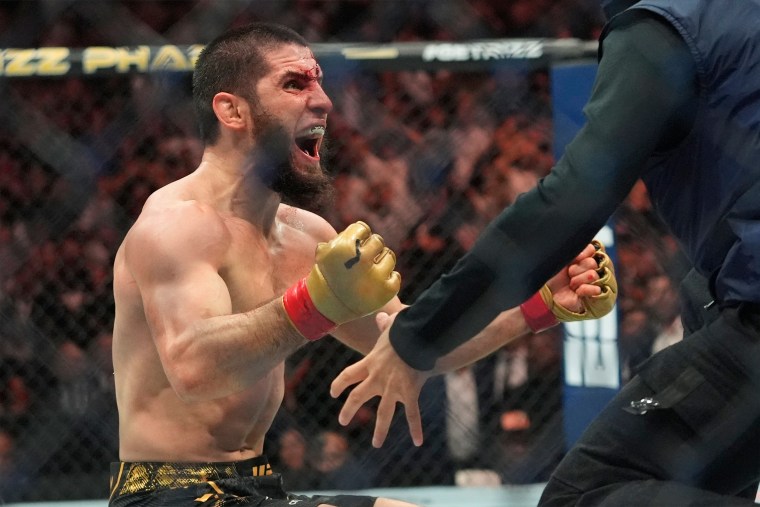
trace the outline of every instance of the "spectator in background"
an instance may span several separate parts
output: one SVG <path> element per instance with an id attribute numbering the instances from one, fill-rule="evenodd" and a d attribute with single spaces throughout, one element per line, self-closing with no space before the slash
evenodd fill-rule
<path id="1" fill-rule="evenodd" d="M 481 424 L 483 417 L 483 410 L 478 382 L 473 366 L 467 366 L 445 374 L 444 376 L 446 396 L 446 437 L 447 448 L 455 469 L 459 470 L 479 467 L 482 456 L 482 450 L 481 446 L 483 435 Z"/>
<path id="2" fill-rule="evenodd" d="M 451 136 L 445 125 L 446 114 L 442 110 L 440 105 L 434 105 L 429 111 L 429 117 L 430 125 L 426 127 L 423 137 L 413 150 L 409 164 L 411 171 L 409 176 L 411 189 L 415 194 L 420 195 L 424 199 L 437 195 L 444 189 L 453 166 L 453 148 Z"/>
<path id="3" fill-rule="evenodd" d="M 87 428 L 91 433 L 93 447 L 102 449 L 117 460 L 118 436 L 118 416 L 115 403 L 115 389 L 112 353 L 113 337 L 111 331 L 112 327 L 104 323 L 105 328 L 94 337 L 86 351 L 90 373 L 92 388 L 88 409 L 89 417 L 91 421 Z"/>
<path id="4" fill-rule="evenodd" d="M 664 274 L 648 279 L 647 290 L 649 297 L 647 301 L 647 307 L 650 315 L 656 323 L 658 331 L 652 344 L 651 354 L 654 354 L 667 347 L 676 343 L 682 339 L 684 331 L 680 316 L 680 304 L 677 293 L 669 276 Z"/>
<path id="5" fill-rule="evenodd" d="M 356 490 L 369 488 L 373 485 L 374 473 L 372 465 L 366 462 L 359 462 L 356 457 L 345 434 L 337 431 L 325 430 L 318 434 L 314 441 L 314 467 L 320 474 L 318 490 Z"/>
<path id="6" fill-rule="evenodd" d="M 477 161 L 481 158 L 492 145 L 492 137 L 494 129 L 493 118 L 478 101 L 473 91 L 466 89 L 460 89 L 456 94 L 455 118 L 451 133 L 453 139 L 457 139 L 458 147 L 454 154 L 454 164 L 449 179 L 449 183 L 453 189 L 460 192 L 466 190 L 472 178 Z"/>
<path id="7" fill-rule="evenodd" d="M 412 193 L 409 182 L 409 162 L 402 154 L 403 139 L 397 133 L 383 132 L 370 142 L 374 149 L 370 150 L 368 145 L 366 151 L 362 157 L 361 174 L 369 183 L 370 187 L 365 199 L 370 205 L 366 215 L 369 224 L 378 230 L 382 230 L 384 239 L 391 248 L 400 248 L 403 240 L 411 229 L 424 214 L 418 198 Z"/>
<path id="8" fill-rule="evenodd" d="M 33 93 L 26 94 L 25 99 L 39 106 L 39 112 L 54 111 L 59 125 L 76 137 L 86 130 L 100 130 L 103 121 L 113 122 L 110 127 L 120 134 L 126 132 L 126 137 L 117 136 L 122 147 L 153 134 L 158 139 L 170 138 L 167 117 L 172 113 L 164 109 L 165 99 L 180 102 L 176 93 L 155 93 L 163 90 L 135 86 L 131 91 L 122 90 L 123 86 L 111 87 L 111 83 L 118 82 L 120 78 L 91 81 L 79 80 L 65 91 L 70 100 L 61 101 L 56 88 L 47 80 L 34 87 L 33 80 L 23 79 L 23 88 L 32 87 Z M 435 32 L 429 27 L 435 23 L 449 25 L 453 21 L 455 26 L 446 26 L 450 34 L 459 33 L 470 14 L 468 4 L 480 4 L 481 11 L 476 14 L 477 22 L 489 27 L 482 36 L 496 35 L 501 36 L 508 35 L 513 28 L 505 21 L 509 18 L 491 2 L 450 2 L 464 9 L 455 11 L 463 15 L 456 18 L 431 18 L 427 16 L 415 16 L 411 19 L 405 19 L 402 3 L 384 2 L 360 2 L 336 2 L 342 6 L 339 10 L 354 9 L 356 15 L 350 18 L 339 17 L 336 8 L 331 7 L 322 13 L 328 16 L 335 32 L 319 33 L 320 37 L 328 38 L 332 41 L 344 40 L 355 41 L 356 37 L 341 38 L 341 34 L 354 34 L 361 30 L 363 40 L 387 41 L 399 37 L 396 27 L 407 21 L 403 37 L 409 40 L 419 40 Z M 421 133 L 406 125 L 411 105 L 416 126 L 424 115 L 425 104 L 438 101 L 439 90 L 455 89 L 460 75 L 452 74 L 447 83 L 443 83 L 440 75 L 418 73 L 413 76 L 403 76 L 397 86 L 405 96 L 414 92 L 414 103 L 408 97 L 400 102 L 395 89 L 389 86 L 386 98 L 379 95 L 379 87 L 367 87 L 367 77 L 359 79 L 351 76 L 350 81 L 359 83 L 354 105 L 363 111 L 362 120 L 357 125 L 367 125 L 372 122 L 390 125 L 389 130 L 396 132 L 404 131 L 409 138 L 421 137 Z M 193 28 L 199 33 L 206 29 L 210 33 L 216 31 L 208 28 L 213 22 L 204 17 L 203 28 L 195 28 L 196 23 L 182 18 L 183 9 L 173 7 L 186 2 L 172 2 L 172 6 L 142 8 L 135 2 L 117 2 L 112 5 L 119 9 L 119 19 L 125 23 L 116 30 L 108 31 L 101 18 L 97 23 L 97 30 L 86 30 L 78 29 L 74 32 L 75 38 L 71 45 L 82 47 L 90 43 L 101 44 L 120 43 L 117 39 L 129 30 L 130 12 L 141 11 L 138 17 L 156 29 L 161 30 L 168 40 L 175 40 L 179 29 L 191 34 L 182 42 L 191 43 L 207 39 L 192 36 Z M 151 172 L 149 160 L 166 156 L 158 146 L 153 152 L 129 153 L 124 155 L 122 163 L 114 165 L 114 171 L 130 174 L 132 166 L 139 166 L 138 183 L 134 186 L 126 182 L 116 183 L 111 190 L 109 196 L 118 196 L 121 191 L 125 198 L 119 203 L 135 211 L 130 217 L 125 216 L 124 208 L 117 204 L 117 219 L 108 215 L 110 206 L 107 195 L 100 204 L 104 207 L 93 204 L 95 208 L 107 211 L 100 219 L 111 223 L 117 231 L 116 235 L 109 227 L 98 228 L 96 233 L 101 239 L 115 236 L 119 239 L 124 226 L 134 217 L 142 204 L 145 188 L 140 185 L 147 181 L 146 185 L 152 188 L 155 182 L 146 175 Z M 23 193 L 23 200 L 31 204 L 13 208 L 17 219 L 22 225 L 16 225 L 16 229 L 25 230 L 31 217 L 41 217 L 36 220 L 39 229 L 33 229 L 33 234 L 23 234 L 37 238 L 46 238 L 47 231 L 43 231 L 50 221 L 57 220 L 56 211 L 45 206 L 44 201 L 49 193 L 54 171 L 49 167 L 44 167 L 40 164 L 25 164 L 23 168 L 17 169 L 17 183 L 26 184 L 28 188 Z M 35 11 L 29 18 L 41 19 L 63 14 L 66 8 L 45 8 L 43 13 L 35 10 L 38 2 L 14 2 L 0 6 L 0 16 L 6 13 L 4 26 L 16 31 L 21 27 L 31 32 L 27 23 L 20 23 L 9 14 L 13 11 Z M 238 19 L 244 23 L 245 17 L 283 14 L 290 15 L 294 11 L 290 7 L 291 2 L 283 2 L 282 5 L 258 5 L 255 9 L 251 8 Z M 0 262 L 0 271 L 5 271 L 21 278 L 45 277 L 44 269 L 34 271 L 23 268 L 17 272 L 9 265 Z M 145 102 L 148 106 L 133 117 L 118 117 L 123 110 L 131 109 L 142 98 L 149 98 Z M 388 13 L 382 18 L 394 17 L 399 21 L 398 25 L 379 23 L 380 17 L 372 14 L 377 11 Z M 33 290 L 29 290 L 26 294 L 13 295 L 14 304 L 23 307 L 29 305 L 25 300 Z M 36 255 L 35 241 L 23 243 L 26 251 L 21 256 Z M 109 294 L 98 292 L 98 299 L 106 309 L 111 303 Z M 436 270 L 435 257 L 430 255 L 427 265 L 418 266 L 422 270 Z M 416 266 L 404 273 L 406 282 L 413 283 Z M 105 142 L 94 135 L 80 138 L 82 142 Z M 191 129 L 185 130 L 188 143 L 194 141 L 195 126 Z M 38 374 L 39 364 L 30 363 L 28 369 L 33 376 Z M 146 35 L 142 23 L 132 36 L 136 38 Z M 91 101 L 76 97 L 81 94 L 83 83 L 87 94 L 92 96 Z M 97 104 L 108 107 L 111 114 L 105 119 Z M 195 167 L 199 158 L 197 154 L 190 156 L 192 163 L 186 163 L 185 167 Z M 381 100 L 393 107 L 392 111 L 385 107 L 370 107 Z M 299 9 L 299 18 L 306 20 L 310 9 Z M 111 255 L 118 241 L 105 241 Z M 337 111 L 331 114 L 331 131 L 336 134 L 333 121 L 339 116 Z M 346 213 L 348 224 L 362 215 Z M 347 19 L 358 19 L 361 24 L 346 26 Z M 50 338 L 38 332 L 34 335 L 44 343 Z M 25 153 L 21 155 L 14 155 L 17 162 L 32 156 Z M 65 229 L 64 224 L 56 221 L 55 232 Z M 455 243 L 462 244 L 460 233 L 455 231 Z M 10 31 L 0 30 L 4 39 L 9 40 Z M 448 231 L 435 230 L 441 239 Z M 40 381 L 40 385 L 46 390 L 50 382 Z M 112 184 L 107 176 L 102 176 L 100 181 Z M 431 4 L 425 11 L 440 10 Z M 140 75 L 139 81 L 144 84 L 148 78 Z M 84 10 L 84 5 L 76 5 L 77 10 Z M 420 92 L 432 94 L 426 99 Z M 50 243 L 60 247 L 60 243 L 55 240 Z M 204 14 L 201 5 L 197 13 Z M 406 480 L 411 480 L 412 474 L 407 474 Z M 59 26 L 53 39 L 58 38 Z M 383 155 L 376 149 L 372 149 L 379 156 Z M 519 130 L 524 132 L 526 127 L 522 125 Z M 102 253 L 96 252 L 94 256 L 99 257 Z M 139 123 L 129 123 L 135 121 L 139 116 Z M 4 200 L 0 195 L 0 207 Z M 424 281 L 417 286 L 428 285 Z M 100 286 L 97 281 L 93 281 L 96 287 Z M 38 96 L 44 99 L 37 103 Z M 7 136 L 12 139 L 15 132 Z M 84 113 L 91 108 L 91 114 Z M 321 371 L 318 363 L 315 369 Z M 435 33 L 445 33 L 444 29 Z M 94 310 L 99 314 L 104 310 Z M 46 215 L 40 212 L 47 209 Z M 127 188 L 135 193 L 126 192 Z M 455 138 L 455 144 L 461 146 Z M 355 441 L 353 433 L 350 438 Z M 73 115 L 79 118 L 72 120 Z M 354 175 L 358 180 L 363 178 Z M 332 135 L 337 139 L 340 135 Z"/>
<path id="9" fill-rule="evenodd" d="M 558 327 L 540 333 L 527 335 L 508 344 L 495 353 L 472 365 L 473 379 L 477 386 L 477 396 L 479 428 L 483 436 L 478 452 L 470 466 L 492 469 L 497 472 L 503 483 L 514 484 L 524 484 L 544 481 L 561 456 L 564 448 L 562 426 L 561 331 Z"/>
<path id="10" fill-rule="evenodd" d="M 26 364 L 15 360 L 2 359 L 0 363 L 0 426 L 16 430 L 28 426 L 33 393 L 29 386 L 29 382 L 26 376 Z"/>
<path id="11" fill-rule="evenodd" d="M 529 337 L 527 336 L 507 344 L 495 353 L 476 364 L 484 385 L 484 394 L 483 398 L 485 419 L 483 423 L 486 435 L 501 435 L 505 431 L 523 430 L 527 428 L 530 423 L 527 415 L 519 408 L 517 394 L 523 393 L 529 377 Z M 493 449 L 485 449 L 489 454 L 488 458 L 495 463 Z M 496 452 L 501 455 L 501 450 Z"/>
<path id="12" fill-rule="evenodd" d="M 63 417 L 73 421 L 82 420 L 86 415 L 93 396 L 96 392 L 94 379 L 90 376 L 89 359 L 84 349 L 74 341 L 66 340 L 61 343 L 58 348 L 58 354 L 54 368 L 57 383 L 55 397 L 58 403 Z"/>
<path id="13" fill-rule="evenodd" d="M 107 418 L 106 414 L 92 411 L 92 402 L 97 393 L 97 386 L 91 376 L 91 365 L 88 355 L 81 345 L 69 340 L 59 341 L 52 364 L 53 378 L 44 401 L 44 410 L 38 413 L 36 430 L 47 437 L 46 445 L 32 454 L 40 463 L 36 471 L 41 475 L 59 476 L 63 462 L 73 473 L 90 472 L 100 473 L 99 478 L 105 480 L 103 468 L 98 466 L 90 457 L 93 453 L 101 455 L 102 449 L 94 444 L 91 435 L 93 426 L 100 425 L 102 420 Z M 61 482 L 66 482 L 64 478 L 58 477 Z"/>
<path id="14" fill-rule="evenodd" d="M 40 356 L 42 348 L 42 340 L 29 320 L 30 298 L 29 294 L 24 292 L 28 287 L 21 286 L 15 278 L 11 277 L 0 286 L 0 360 L 12 360 L 21 363 L 31 362 Z"/>
<path id="15" fill-rule="evenodd" d="M 621 312 L 621 321 L 619 327 L 619 335 L 618 339 L 621 367 L 621 379 L 623 383 L 628 382 L 635 374 L 638 367 L 652 354 L 652 344 L 656 335 L 656 325 L 652 320 L 646 309 L 642 307 L 630 307 L 625 311 Z"/>
<path id="16" fill-rule="evenodd" d="M 760 78 L 760 57 L 755 20 L 760 16 L 760 1 L 733 2 L 602 1 L 609 20 L 600 40 L 600 63 L 590 100 L 584 109 L 588 122 L 568 145 L 564 156 L 540 185 L 494 219 L 468 255 L 398 316 L 369 355 L 335 380 L 333 395 L 355 384 L 339 419 L 346 421 L 365 400 L 379 396 L 405 404 L 407 414 L 416 412 L 415 383 L 438 359 L 477 333 L 500 309 L 526 299 L 539 284 L 532 280 L 556 271 L 576 247 L 598 232 L 640 177 L 644 178 L 658 212 L 682 245 L 695 270 L 708 280 L 719 314 L 686 338 L 656 354 L 604 409 L 554 472 L 541 498 L 540 505 L 694 505 L 751 505 L 760 475 L 760 407 L 758 365 L 760 361 L 760 187 L 758 128 L 760 124 L 760 99 L 755 84 Z M 378 446 L 385 437 L 389 416 L 377 421 Z M 421 443 L 419 420 L 408 418 L 417 442 Z M 688 304 L 704 294 L 683 293 Z"/>
<path id="17" fill-rule="evenodd" d="M 505 483 L 527 484 L 546 481 L 564 453 L 562 386 L 562 329 L 553 328 L 546 331 L 531 335 L 527 339 L 527 375 L 523 384 L 519 384 L 512 388 L 503 400 L 500 423 L 503 432 L 500 438 L 503 451 L 494 459 L 501 464 L 499 470 Z"/>
<path id="18" fill-rule="evenodd" d="M 14 433 L 6 429 L 0 424 L 0 504 L 17 501 L 23 499 L 23 494 L 29 483 L 29 478 L 22 469 L 22 465 L 18 459 L 17 448 L 17 439 Z"/>
<path id="19" fill-rule="evenodd" d="M 318 489 L 320 476 L 310 462 L 307 443 L 302 433 L 295 426 L 284 430 L 279 436 L 277 451 L 278 464 L 277 469 L 283 479 L 283 485 L 287 490 L 298 491 L 306 491 Z"/>

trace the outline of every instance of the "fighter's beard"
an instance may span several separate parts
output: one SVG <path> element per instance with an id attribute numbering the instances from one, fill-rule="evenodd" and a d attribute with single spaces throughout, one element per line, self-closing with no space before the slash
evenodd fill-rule
<path id="1" fill-rule="evenodd" d="M 333 203 L 335 191 L 332 180 L 320 166 L 314 170 L 300 170 L 295 166 L 291 156 L 292 139 L 285 129 L 272 115 L 263 112 L 256 115 L 254 123 L 256 127 L 254 134 L 257 147 L 252 155 L 257 173 L 262 182 L 272 190 L 280 194 L 284 203 L 317 213 L 322 212 Z M 325 151 L 323 141 L 320 155 Z"/>

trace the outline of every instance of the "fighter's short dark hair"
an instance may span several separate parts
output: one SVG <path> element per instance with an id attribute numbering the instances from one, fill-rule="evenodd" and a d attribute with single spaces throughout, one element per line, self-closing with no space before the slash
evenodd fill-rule
<path id="1" fill-rule="evenodd" d="M 219 135 L 219 124 L 212 106 L 213 97 L 220 92 L 240 94 L 255 101 L 256 97 L 248 97 L 256 82 L 270 70 L 265 55 L 268 50 L 286 44 L 293 44 L 308 47 L 308 43 L 300 34 L 285 26 L 273 23 L 258 22 L 227 31 L 210 42 L 201 52 L 197 60 L 192 80 L 194 108 L 198 119 L 201 139 L 207 144 L 215 144 Z"/>

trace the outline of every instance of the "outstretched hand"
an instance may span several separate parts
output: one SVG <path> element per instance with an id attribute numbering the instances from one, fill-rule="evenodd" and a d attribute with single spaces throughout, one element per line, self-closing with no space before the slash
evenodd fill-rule
<path id="1" fill-rule="evenodd" d="M 380 396 L 372 445 L 377 448 L 382 446 L 387 436 L 396 408 L 396 402 L 404 405 L 407 422 L 414 445 L 419 446 L 423 443 L 423 434 L 418 400 L 422 388 L 426 380 L 431 376 L 433 372 L 424 372 L 411 368 L 397 355 L 389 340 L 389 330 L 395 317 L 384 313 L 379 313 L 377 319 L 382 333 L 372 351 L 361 360 L 343 370 L 332 383 L 330 393 L 335 399 L 349 386 L 356 385 L 347 398 L 339 415 L 339 423 L 347 426 L 362 405 L 376 396 Z"/>
<path id="2" fill-rule="evenodd" d="M 406 417 L 413 443 L 418 447 L 424 442 L 419 405 L 419 395 L 424 384 L 428 378 L 440 372 L 416 370 L 408 365 L 398 356 L 389 340 L 389 330 L 396 317 L 381 313 L 378 316 L 378 324 L 382 332 L 375 346 L 367 356 L 342 371 L 331 384 L 330 395 L 336 398 L 351 386 L 355 386 L 347 397 L 339 416 L 339 423 L 347 426 L 363 404 L 376 396 L 380 398 L 372 444 L 376 449 L 382 446 L 386 438 L 398 403 L 404 405 Z M 594 311 L 586 313 L 590 306 L 589 301 L 601 297 L 613 284 L 616 292 L 617 288 L 609 258 L 602 254 L 603 262 L 610 264 L 605 270 L 601 268 L 599 250 L 594 244 L 589 244 L 569 265 L 547 282 L 555 303 L 572 312 L 583 314 L 580 318 L 595 318 Z M 504 344 L 514 336 L 503 336 Z M 608 296 L 605 305 L 615 304 Z"/>

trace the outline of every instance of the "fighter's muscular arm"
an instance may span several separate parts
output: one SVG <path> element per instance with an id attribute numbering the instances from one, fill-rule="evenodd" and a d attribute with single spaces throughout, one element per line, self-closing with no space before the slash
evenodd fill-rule
<path id="1" fill-rule="evenodd" d="M 406 415 L 415 443 L 420 446 L 422 439 L 421 420 L 417 400 L 424 382 L 431 376 L 457 369 L 477 361 L 513 340 L 532 332 L 536 332 L 557 322 L 597 318 L 609 312 L 616 302 L 617 286 L 612 265 L 600 242 L 589 245 L 566 267 L 549 280 L 541 291 L 541 300 L 535 303 L 540 311 L 524 309 L 524 305 L 501 312 L 483 329 L 472 338 L 436 360 L 433 369 L 422 371 L 402 366 L 398 369 L 389 368 L 389 375 L 378 384 L 383 388 L 392 385 L 393 389 L 383 394 L 378 409 L 373 445 L 379 447 L 385 439 L 397 402 L 404 402 Z M 387 331 L 396 315 L 381 320 L 380 327 L 383 331 L 377 344 L 366 358 L 347 368 L 335 379 L 331 387 L 332 396 L 337 396 L 348 386 L 372 375 L 374 364 L 390 358 L 400 361 L 389 341 Z M 363 382 L 350 394 L 339 416 L 339 421 L 345 425 L 351 420 L 362 401 L 379 394 L 377 384 Z"/>
<path id="2" fill-rule="evenodd" d="M 486 356 L 505 344 L 526 334 L 531 331 L 524 318 L 519 308 L 513 308 L 502 313 L 474 338 L 438 360 L 432 374 L 447 372 L 472 363 Z M 388 322 L 384 314 L 393 315 L 407 306 L 395 298 L 378 312 L 345 324 L 336 329 L 332 334 L 337 339 L 346 345 L 364 355 L 368 354 L 377 342 L 381 332 L 386 326 Z M 378 325 L 378 318 L 382 324 Z"/>
<path id="3" fill-rule="evenodd" d="M 599 230 L 645 169 L 649 155 L 673 142 L 672 132 L 688 132 L 684 111 L 694 111 L 697 103 L 696 67 L 688 47 L 672 27 L 656 19 L 637 20 L 611 33 L 604 42 L 604 56 L 601 60 L 591 99 L 585 109 L 588 120 L 551 173 L 533 190 L 522 195 L 515 204 L 504 210 L 484 231 L 473 248 L 451 271 L 439 279 L 410 307 L 399 314 L 389 332 L 390 352 L 376 355 L 377 361 L 366 361 L 379 349 L 375 349 L 361 363 L 361 368 L 333 384 L 332 394 L 338 394 L 348 385 L 362 382 L 350 394 L 341 414 L 341 421 L 349 419 L 357 406 L 374 396 L 388 397 L 386 415 L 392 416 L 396 401 L 409 406 L 417 402 L 414 393 L 396 394 L 398 385 L 409 375 L 404 369 L 429 370 L 435 367 L 436 360 L 474 336 L 505 308 L 512 307 L 529 297 L 546 277 L 565 261 L 568 255 Z M 382 445 L 388 416 L 381 422 L 379 414 L 375 445 Z M 413 433 L 416 443 L 422 443 L 422 433 L 418 424 Z"/>
<path id="4" fill-rule="evenodd" d="M 575 251 L 598 232 L 646 169 L 649 157 L 659 149 L 667 149 L 690 129 L 691 114 L 696 110 L 698 91 L 696 66 L 688 46 L 672 26 L 653 16 L 636 18 L 611 32 L 604 41 L 604 50 L 589 103 L 583 110 L 588 121 L 567 147 L 564 155 L 550 173 L 532 190 L 523 194 L 490 223 L 471 250 L 446 274 L 438 279 L 412 306 L 401 313 L 390 330 L 390 339 L 399 355 L 408 365 L 421 370 L 432 368 L 436 359 L 472 337 L 501 311 L 523 301 Z"/>
<path id="5" fill-rule="evenodd" d="M 439 358 L 430 374 L 434 375 L 455 370 L 483 358 L 508 343 L 531 332 L 538 332 L 536 325 L 543 329 L 556 323 L 557 318 L 563 321 L 580 320 L 595 318 L 607 313 L 616 302 L 617 286 L 614 277 L 614 268 L 601 243 L 588 244 L 569 266 L 567 266 L 547 282 L 546 287 L 552 300 L 552 309 L 539 301 L 542 318 L 527 319 L 521 305 L 500 313 L 478 334 L 449 353 Z M 333 335 L 345 344 L 366 356 L 375 344 L 381 331 L 386 329 L 391 322 L 383 314 L 392 315 L 407 307 L 398 298 L 394 298 L 379 311 L 381 312 L 348 323 L 336 329 Z M 552 312 L 556 312 L 560 317 L 555 316 Z"/>
<path id="6" fill-rule="evenodd" d="M 140 290 L 145 314 L 167 377 L 180 398 L 190 401 L 223 397 L 246 388 L 282 361 L 306 341 L 289 323 L 279 300 L 266 293 L 258 297 L 268 302 L 249 312 L 233 314 L 230 293 L 219 272 L 231 239 L 223 221 L 214 211 L 194 203 L 183 203 L 172 207 L 144 213 L 127 237 L 125 244 L 126 263 Z"/>
<path id="7" fill-rule="evenodd" d="M 601 243 L 588 245 L 572 262 L 549 280 L 545 286 L 549 293 L 554 314 L 543 299 L 536 304 L 543 305 L 539 309 L 542 314 L 537 320 L 533 311 L 523 310 L 523 305 L 501 312 L 482 330 L 471 339 L 437 359 L 431 373 L 436 374 L 450 372 L 473 363 L 494 352 L 505 345 L 529 333 L 544 330 L 560 321 L 581 320 L 607 312 L 613 307 L 617 297 L 617 288 L 612 265 Z M 532 316 L 526 318 L 526 311 Z"/>

